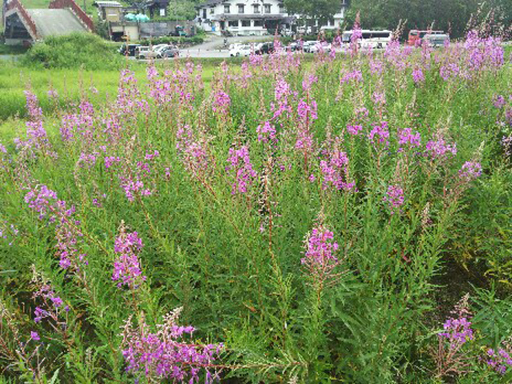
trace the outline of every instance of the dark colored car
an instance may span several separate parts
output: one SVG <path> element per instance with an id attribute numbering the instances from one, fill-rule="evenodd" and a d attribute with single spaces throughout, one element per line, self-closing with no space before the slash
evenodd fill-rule
<path id="1" fill-rule="evenodd" d="M 172 58 L 180 56 L 179 55 L 179 49 L 173 46 L 168 46 L 170 47 L 166 48 L 160 52 L 163 59 L 164 58 Z"/>
<path id="2" fill-rule="evenodd" d="M 270 42 L 265 43 L 261 44 L 255 52 L 255 53 L 259 55 L 266 54 L 270 54 L 274 52 L 274 43 Z"/>
<path id="3" fill-rule="evenodd" d="M 123 55 L 134 56 L 136 55 L 136 51 L 139 46 L 140 48 L 140 44 L 127 44 L 129 45 L 124 44 L 120 47 L 119 52 L 119 53 Z"/>

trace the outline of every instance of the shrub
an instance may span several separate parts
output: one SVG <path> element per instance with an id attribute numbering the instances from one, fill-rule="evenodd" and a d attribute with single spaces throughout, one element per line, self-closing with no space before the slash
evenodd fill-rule
<path id="1" fill-rule="evenodd" d="M 29 66 L 41 66 L 45 68 L 83 68 L 87 70 L 110 69 L 119 68 L 124 60 L 115 53 L 115 46 L 108 43 L 96 35 L 92 34 L 75 33 L 65 36 L 47 37 L 43 42 L 35 44 L 27 53 L 22 60 L 23 64 Z"/>
<path id="2" fill-rule="evenodd" d="M 187 37 L 182 37 L 165 36 L 144 40 L 140 42 L 147 45 L 150 41 L 152 45 L 163 44 L 179 44 L 180 46 L 187 45 L 195 45 L 200 44 L 204 42 L 203 38 L 199 36 Z"/>

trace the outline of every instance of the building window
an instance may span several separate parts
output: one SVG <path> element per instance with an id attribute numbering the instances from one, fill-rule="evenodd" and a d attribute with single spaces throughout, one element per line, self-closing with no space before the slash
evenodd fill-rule
<path id="1" fill-rule="evenodd" d="M 265 13 L 271 13 L 271 4 L 266 4 L 264 5 L 265 11 Z"/>
<path id="2" fill-rule="evenodd" d="M 238 13 L 240 14 L 244 14 L 244 9 L 246 7 L 242 4 L 238 4 Z"/>
<path id="3" fill-rule="evenodd" d="M 259 4 L 253 4 L 253 9 L 255 14 L 259 14 L 260 13 Z"/>
<path id="4" fill-rule="evenodd" d="M 282 4 L 279 4 L 279 13 L 286 13 L 285 9 L 284 4 L 280 3 Z"/>
<path id="5" fill-rule="evenodd" d="M 207 10 L 205 9 L 203 9 L 203 19 L 206 19 L 207 17 Z"/>
<path id="6" fill-rule="evenodd" d="M 224 4 L 224 12 L 225 14 L 229 14 L 230 12 L 230 5 L 228 4 Z"/>
<path id="7" fill-rule="evenodd" d="M 229 27 L 238 27 L 238 21 L 229 21 L 228 24 Z"/>
<path id="8" fill-rule="evenodd" d="M 242 20 L 241 23 L 242 23 L 242 27 L 250 27 L 251 25 L 250 20 Z"/>
<path id="9" fill-rule="evenodd" d="M 261 20 L 254 20 L 254 27 L 263 27 L 263 21 Z"/>
<path id="10" fill-rule="evenodd" d="M 214 14 L 214 8 L 210 8 L 210 14 Z"/>

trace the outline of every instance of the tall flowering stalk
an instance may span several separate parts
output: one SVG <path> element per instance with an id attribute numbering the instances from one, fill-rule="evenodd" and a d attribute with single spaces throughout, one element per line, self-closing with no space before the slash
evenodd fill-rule
<path id="1" fill-rule="evenodd" d="M 25 201 L 31 209 L 40 214 L 38 219 L 49 217 L 49 221 L 56 223 L 55 235 L 56 241 L 57 255 L 60 259 L 59 265 L 64 269 L 69 269 L 77 273 L 78 277 L 85 282 L 85 275 L 83 268 L 87 263 L 86 256 L 79 248 L 79 240 L 83 235 L 80 228 L 80 221 L 73 218 L 75 211 L 74 205 L 69 207 L 65 201 L 57 200 L 57 194 L 44 185 L 33 188 L 25 196 Z"/>
<path id="2" fill-rule="evenodd" d="M 134 72 L 126 69 L 121 72 L 116 103 L 117 114 L 125 120 L 136 119 L 138 113 L 142 112 L 147 115 L 149 112 L 149 105 L 146 99 L 145 100 L 137 86 L 137 81 Z"/>
<path id="3" fill-rule="evenodd" d="M 155 165 L 160 155 L 158 150 L 149 151 L 145 153 L 144 157 L 132 159 L 135 152 L 136 141 L 132 140 L 127 147 L 124 157 L 114 156 L 106 156 L 104 160 L 105 168 L 111 173 L 116 175 L 121 189 L 123 190 L 128 201 L 132 202 L 145 196 L 151 196 L 156 188 L 154 180 L 155 176 Z"/>
<path id="4" fill-rule="evenodd" d="M 298 126 L 297 129 L 297 137 L 295 145 L 295 149 L 302 153 L 304 158 L 304 166 L 307 171 L 308 168 L 308 160 L 312 155 L 314 147 L 314 141 L 311 126 L 314 121 L 318 119 L 317 106 L 315 100 L 308 101 L 308 100 L 301 99 L 298 104 L 297 109 Z"/>
<path id="5" fill-rule="evenodd" d="M 443 325 L 443 331 L 438 333 L 438 349 L 434 352 L 434 356 L 437 366 L 437 377 L 441 378 L 451 374 L 459 374 L 467 371 L 469 364 L 470 356 L 464 352 L 464 347 L 474 339 L 474 332 L 471 326 L 470 318 L 472 314 L 469 309 L 469 294 L 466 294 L 457 304 L 449 317 Z"/>
<path id="6" fill-rule="evenodd" d="M 222 90 L 218 90 L 214 95 L 214 100 L 212 106 L 212 110 L 216 113 L 223 115 L 225 115 L 228 113 L 231 103 L 231 99 L 229 95 L 225 92 Z"/>
<path id="7" fill-rule="evenodd" d="M 127 232 L 123 222 L 119 230 L 119 234 L 115 241 L 115 246 L 114 250 L 117 257 L 114 263 L 114 270 L 112 276 L 112 280 L 117 282 L 118 289 L 126 286 L 130 289 L 136 289 L 146 280 L 146 276 L 143 275 L 140 266 L 138 255 L 143 247 L 142 241 L 138 236 L 138 232 Z"/>
<path id="8" fill-rule="evenodd" d="M 40 302 L 34 309 L 34 322 L 39 323 L 43 321 L 47 322 L 54 330 L 66 337 L 67 322 L 66 320 L 67 314 L 70 310 L 69 306 L 65 304 L 63 300 L 56 294 L 54 289 L 48 280 L 44 276 L 37 272 L 34 266 L 32 266 L 33 276 L 31 281 L 34 292 L 32 298 Z"/>
<path id="9" fill-rule="evenodd" d="M 258 135 L 258 141 L 260 142 L 272 144 L 276 144 L 278 142 L 276 130 L 274 126 L 268 121 L 267 121 L 257 127 L 256 131 Z"/>
<path id="10" fill-rule="evenodd" d="M 88 100 L 82 100 L 79 105 L 77 113 L 64 115 L 61 122 L 60 132 L 63 141 L 70 141 L 77 140 L 79 135 L 81 140 L 78 142 L 89 144 L 91 145 L 94 138 L 95 128 L 95 111 L 93 106 Z"/>
<path id="11" fill-rule="evenodd" d="M 181 161 L 184 166 L 192 176 L 198 179 L 203 185 L 207 185 L 207 180 L 214 167 L 213 159 L 208 150 L 208 145 L 209 139 L 203 134 L 196 133 L 188 126 L 178 128 L 177 137 L 176 148 Z"/>
<path id="12" fill-rule="evenodd" d="M 419 147 L 421 144 L 421 135 L 419 132 L 415 132 L 410 128 L 405 128 L 398 131 L 398 135 L 399 153 L 407 149 L 411 149 Z"/>
<path id="13" fill-rule="evenodd" d="M 487 365 L 490 368 L 501 375 L 505 375 L 512 367 L 512 347 L 510 339 L 500 344 L 497 350 L 490 348 L 487 350 L 485 355 L 482 359 Z"/>
<path id="14" fill-rule="evenodd" d="M 323 152 L 324 159 L 320 161 L 320 170 L 323 176 L 322 189 L 326 190 L 331 187 L 338 190 L 352 191 L 355 187 L 355 183 L 349 179 L 349 169 L 348 171 L 349 160 L 346 152 L 341 150 L 341 139 L 337 137 L 334 141 L 334 145 L 329 145 Z"/>
<path id="15" fill-rule="evenodd" d="M 390 185 L 387 190 L 386 194 L 383 198 L 383 201 L 388 204 L 388 208 L 389 208 L 392 215 L 400 212 L 401 208 L 405 201 L 404 192 L 400 186 L 396 185 Z"/>
<path id="16" fill-rule="evenodd" d="M 457 153 L 457 148 L 456 143 L 452 144 L 446 143 L 445 139 L 440 133 L 432 140 L 428 141 L 426 145 L 426 149 L 425 154 L 433 160 L 446 160 L 456 155 Z"/>
<path id="17" fill-rule="evenodd" d="M 351 56 L 353 56 L 357 55 L 359 48 L 360 43 L 359 41 L 363 38 L 362 31 L 360 24 L 360 15 L 358 11 L 352 30 L 352 33 L 350 41 L 350 50 Z"/>
<path id="18" fill-rule="evenodd" d="M 56 153 L 51 150 L 51 145 L 48 139 L 47 133 L 43 125 L 43 112 L 40 106 L 36 95 L 32 91 L 24 91 L 26 99 L 26 105 L 28 118 L 26 124 L 27 141 L 24 141 L 19 138 L 15 139 L 18 148 L 23 148 L 30 151 L 38 149 L 37 150 L 42 151 L 45 155 L 49 155 L 56 158 Z"/>
<path id="19" fill-rule="evenodd" d="M 273 113 L 272 120 L 276 120 L 283 116 L 290 116 L 292 113 L 292 108 L 290 104 L 290 100 L 292 93 L 290 86 L 281 76 L 276 81 L 274 90 L 274 94 L 275 102 L 270 103 L 270 108 Z"/>
<path id="20" fill-rule="evenodd" d="M 44 369 L 39 354 L 42 348 L 39 334 L 35 331 L 30 331 L 30 337 L 26 338 L 19 328 L 20 319 L 18 319 L 14 312 L 9 309 L 4 302 L 0 300 L 0 358 L 4 362 L 8 362 L 11 369 L 17 370 L 20 375 L 19 379 L 40 384 L 46 383 L 44 375 Z"/>
<path id="21" fill-rule="evenodd" d="M 226 167 L 226 171 L 230 172 L 234 176 L 234 181 L 232 185 L 232 195 L 239 193 L 242 194 L 247 193 L 249 187 L 253 182 L 257 176 L 257 172 L 253 168 L 249 154 L 249 150 L 247 146 L 243 146 L 239 149 L 230 148 L 229 153 L 229 157 L 226 161 L 230 164 Z"/>
<path id="22" fill-rule="evenodd" d="M 166 315 L 162 324 L 158 324 L 156 333 L 151 331 L 143 315 L 139 321 L 138 327 L 133 328 L 131 316 L 126 322 L 122 332 L 122 352 L 127 364 L 127 371 L 139 377 L 145 377 L 148 381 L 153 382 L 164 380 L 169 380 L 173 382 L 187 382 L 191 384 L 200 382 L 211 383 L 218 377 L 215 368 L 215 362 L 223 347 L 222 344 L 215 345 L 211 344 L 204 345 L 193 341 L 187 341 L 186 337 L 192 338 L 195 328 L 191 326 L 179 326 L 177 322 L 182 309 L 178 308 Z"/>
<path id="23" fill-rule="evenodd" d="M 372 129 L 368 135 L 368 138 L 373 145 L 377 147 L 377 146 L 382 147 L 389 147 L 389 130 L 387 122 L 384 121 L 380 123 L 376 123 L 372 124 Z"/>
<path id="24" fill-rule="evenodd" d="M 459 177 L 463 180 L 467 182 L 473 181 L 474 180 L 481 176 L 482 172 L 482 168 L 480 162 L 468 161 L 464 163 L 462 167 L 459 171 Z"/>
<path id="25" fill-rule="evenodd" d="M 151 99 L 155 101 L 156 105 L 161 107 L 165 107 L 169 105 L 173 98 L 174 88 L 169 80 L 165 77 L 161 77 L 154 65 L 154 63 L 150 63 L 148 66 L 146 71 L 149 84 L 149 95 Z"/>
<path id="26" fill-rule="evenodd" d="M 338 243 L 334 241 L 334 234 L 324 225 L 322 215 L 317 224 L 312 231 L 307 237 L 305 241 L 305 251 L 304 256 L 301 261 L 317 292 L 318 301 L 320 299 L 321 293 L 325 285 L 335 280 L 339 275 L 337 269 L 341 263 L 341 259 L 337 255 L 339 247 Z"/>

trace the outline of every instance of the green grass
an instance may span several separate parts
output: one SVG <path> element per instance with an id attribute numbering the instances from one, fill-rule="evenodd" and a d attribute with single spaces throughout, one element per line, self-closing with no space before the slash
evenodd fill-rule
<path id="1" fill-rule="evenodd" d="M 51 0 L 21 0 L 21 1 L 25 8 L 32 9 L 48 9 Z M 76 0 L 77 4 L 84 9 L 84 1 L 85 1 L 86 12 L 91 15 L 97 14 L 97 8 L 92 5 L 96 0 Z"/>
<path id="2" fill-rule="evenodd" d="M 116 94 L 119 80 L 119 70 L 106 70 L 88 71 L 80 69 L 39 69 L 23 67 L 18 64 L 0 61 L 0 120 L 0 131 L 9 130 L 13 125 L 4 123 L 18 117 L 24 117 L 26 112 L 24 90 L 31 89 L 39 98 L 44 112 L 49 113 L 53 111 L 47 97 L 47 91 L 52 88 L 69 101 L 77 102 L 84 91 L 88 93 L 89 87 L 95 87 L 98 91 L 99 96 L 92 95 L 93 103 L 104 103 L 107 94 L 110 98 Z M 220 61 L 211 59 L 209 60 L 196 60 L 195 62 L 202 63 L 204 80 L 207 87 L 212 79 L 214 72 Z M 130 60 L 125 63 L 134 71 L 141 84 L 144 84 L 147 64 Z M 157 68 L 170 70 L 174 68 L 174 61 L 159 62 Z M 240 60 L 234 60 L 235 64 Z"/>

